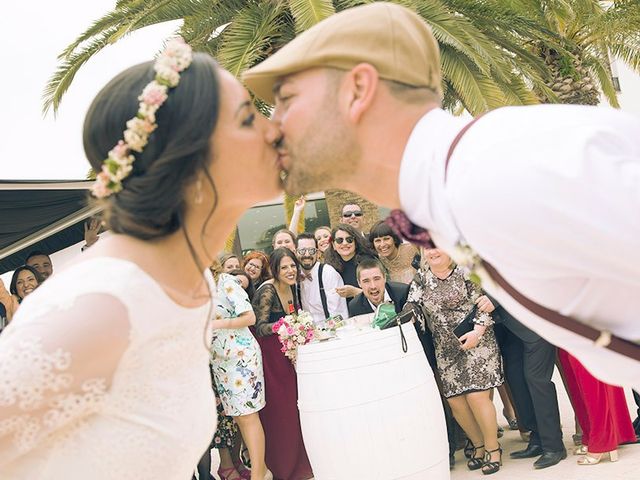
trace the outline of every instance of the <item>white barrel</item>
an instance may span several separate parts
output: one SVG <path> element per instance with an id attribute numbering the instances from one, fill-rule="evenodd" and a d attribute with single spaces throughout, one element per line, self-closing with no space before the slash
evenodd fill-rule
<path id="1" fill-rule="evenodd" d="M 351 337 L 306 345 L 299 348 L 297 361 L 298 401 L 303 437 L 316 480 L 360 480 L 423 479 L 436 480 L 449 479 L 448 443 L 444 415 L 438 389 L 420 342 L 412 324 L 408 323 L 402 326 L 408 345 L 408 353 L 403 353 L 399 329 L 395 327 L 383 331 L 369 330 Z"/>

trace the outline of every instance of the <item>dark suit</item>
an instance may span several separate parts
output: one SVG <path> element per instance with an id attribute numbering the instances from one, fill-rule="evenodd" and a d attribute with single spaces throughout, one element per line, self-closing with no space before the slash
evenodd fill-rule
<path id="1" fill-rule="evenodd" d="M 508 313 L 505 309 L 492 299 L 496 309 L 493 316 L 496 320 L 496 332 L 504 361 L 505 375 L 511 390 L 519 421 L 524 429 L 531 431 L 530 445 L 540 445 L 544 451 L 558 452 L 564 450 L 556 389 L 551 379 L 556 359 L 556 348 L 529 329 Z M 500 325 L 504 327 L 502 333 Z"/>
<path id="2" fill-rule="evenodd" d="M 409 285 L 396 282 L 385 282 L 385 288 L 394 305 L 396 313 L 400 313 L 404 307 L 409 293 Z M 370 303 L 363 293 L 360 293 L 351 300 L 348 304 L 348 311 L 350 317 L 358 315 L 373 313 L 374 311 L 371 307 Z"/>

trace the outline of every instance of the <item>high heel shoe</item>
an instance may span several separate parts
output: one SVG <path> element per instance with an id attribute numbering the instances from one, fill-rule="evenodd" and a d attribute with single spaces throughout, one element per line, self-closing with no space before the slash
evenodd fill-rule
<path id="1" fill-rule="evenodd" d="M 467 438 L 463 449 L 464 454 L 467 459 L 471 458 L 473 454 L 474 447 L 472 442 Z"/>
<path id="2" fill-rule="evenodd" d="M 604 457 L 604 456 L 608 455 L 611 462 L 615 462 L 619 459 L 617 449 L 609 452 L 599 453 L 596 454 L 587 452 L 585 455 L 578 458 L 577 463 L 579 465 L 595 465 L 599 463 Z"/>
<path id="3" fill-rule="evenodd" d="M 482 474 L 487 475 L 493 474 L 499 471 L 502 464 L 502 449 L 499 443 L 498 448 L 493 450 L 485 450 L 484 464 L 482 466 Z M 499 451 L 500 456 L 498 461 L 491 461 L 491 454 Z"/>
<path id="4" fill-rule="evenodd" d="M 573 455 L 586 455 L 590 452 L 588 452 L 588 448 L 586 445 L 582 445 L 573 450 Z"/>
<path id="5" fill-rule="evenodd" d="M 476 457 L 477 450 L 484 449 L 484 445 L 480 445 L 478 446 L 473 446 L 473 449 L 471 457 L 468 461 L 467 464 L 468 469 L 473 471 L 482 468 L 484 464 L 484 453 L 481 457 Z"/>

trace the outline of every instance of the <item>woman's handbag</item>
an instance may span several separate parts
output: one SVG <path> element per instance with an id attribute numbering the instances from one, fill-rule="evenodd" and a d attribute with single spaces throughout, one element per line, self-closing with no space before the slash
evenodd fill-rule
<path id="1" fill-rule="evenodd" d="M 470 312 L 466 315 L 464 319 L 453 331 L 454 335 L 458 338 L 473 330 L 476 322 L 474 322 L 477 311 L 477 305 L 474 305 Z"/>

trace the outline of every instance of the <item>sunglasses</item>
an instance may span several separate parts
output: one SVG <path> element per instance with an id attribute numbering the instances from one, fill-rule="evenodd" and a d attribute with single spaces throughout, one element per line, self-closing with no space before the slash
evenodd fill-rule
<path id="1" fill-rule="evenodd" d="M 342 216 L 345 218 L 354 217 L 361 217 L 363 216 L 363 212 L 359 211 L 346 211 L 348 212 L 343 212 Z"/>
<path id="2" fill-rule="evenodd" d="M 341 244 L 346 241 L 346 243 L 351 244 L 354 242 L 354 238 L 350 236 L 348 237 L 336 237 L 334 241 L 338 244 Z"/>
<path id="3" fill-rule="evenodd" d="M 303 255 L 307 254 L 310 255 L 316 255 L 314 254 L 318 251 L 317 250 L 316 248 L 299 248 L 301 249 L 297 249 L 297 253 L 302 256 Z"/>

